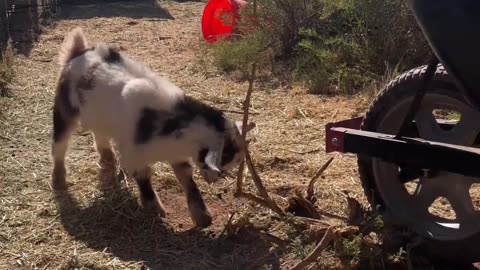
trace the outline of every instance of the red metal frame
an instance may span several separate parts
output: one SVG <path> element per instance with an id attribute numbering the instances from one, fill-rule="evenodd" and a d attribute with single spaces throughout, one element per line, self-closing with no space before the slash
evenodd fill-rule
<path id="1" fill-rule="evenodd" d="M 336 152 L 356 154 L 362 156 L 376 158 L 402 166 L 440 171 L 446 171 L 459 174 L 476 177 L 480 177 L 480 170 L 478 170 L 478 164 L 480 164 L 480 149 L 476 148 L 425 140 L 420 138 L 410 130 L 416 127 L 414 123 L 408 131 L 411 136 L 399 137 L 393 135 L 361 130 L 362 117 L 359 117 L 334 123 L 329 123 L 326 127 L 326 152 Z M 442 121 L 441 125 L 452 125 L 446 121 Z"/>
<path id="2" fill-rule="evenodd" d="M 364 117 L 358 117 L 356 118 L 349 119 L 334 123 L 330 123 L 326 125 L 326 153 L 334 152 L 338 152 L 345 153 L 344 144 L 344 138 L 343 133 L 336 132 L 331 128 L 338 127 L 354 129 L 359 130 Z"/>

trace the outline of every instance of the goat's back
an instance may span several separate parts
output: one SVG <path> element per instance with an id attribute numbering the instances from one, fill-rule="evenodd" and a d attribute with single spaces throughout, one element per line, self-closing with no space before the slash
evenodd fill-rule
<path id="1" fill-rule="evenodd" d="M 84 127 L 111 137 L 122 134 L 131 134 L 139 117 L 139 112 L 144 108 L 149 108 L 169 111 L 183 95 L 183 91 L 165 79 L 161 78 L 146 66 L 131 59 L 104 44 L 100 44 L 81 55 L 71 60 L 65 68 L 64 76 L 68 76 L 71 88 L 70 97 L 72 104 L 79 109 L 81 122 Z"/>

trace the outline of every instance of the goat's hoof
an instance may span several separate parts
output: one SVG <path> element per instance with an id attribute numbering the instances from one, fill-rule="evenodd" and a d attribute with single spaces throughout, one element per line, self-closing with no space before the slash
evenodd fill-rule
<path id="1" fill-rule="evenodd" d="M 206 212 L 201 212 L 199 211 L 195 213 L 192 213 L 192 219 L 196 227 L 206 228 L 212 224 L 212 220 L 213 220 L 211 215 L 208 211 Z"/>
<path id="2" fill-rule="evenodd" d="M 102 186 L 109 187 L 115 187 L 117 183 L 117 177 L 115 168 L 105 167 L 107 168 L 102 167 L 99 171 L 99 176 Z"/>
<path id="3" fill-rule="evenodd" d="M 52 174 L 52 180 L 51 185 L 52 189 L 58 191 L 67 190 L 66 175 L 66 171 L 64 167 L 55 167 Z"/>
<path id="4" fill-rule="evenodd" d="M 166 217 L 166 211 L 163 205 L 158 198 L 157 199 L 149 201 L 143 200 L 142 203 L 144 207 L 145 208 L 149 211 L 159 214 L 162 218 Z"/>
<path id="5" fill-rule="evenodd" d="M 127 175 L 126 171 L 121 168 L 120 167 L 118 174 L 116 176 L 116 180 L 119 182 L 121 182 L 127 179 Z"/>
<path id="6" fill-rule="evenodd" d="M 52 184 L 52 189 L 55 191 L 66 191 L 68 189 L 67 185 L 65 181 L 64 182 L 52 181 L 51 186 Z"/>

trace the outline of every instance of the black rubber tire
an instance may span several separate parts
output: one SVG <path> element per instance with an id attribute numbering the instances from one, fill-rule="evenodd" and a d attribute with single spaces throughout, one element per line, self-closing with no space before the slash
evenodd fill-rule
<path id="1" fill-rule="evenodd" d="M 369 108 L 365 116 L 361 125 L 361 130 L 376 132 L 378 126 L 386 112 L 395 104 L 404 99 L 413 97 L 418 89 L 422 86 L 423 81 L 427 66 L 422 66 L 408 71 L 399 76 L 388 84 L 378 95 Z M 477 262 L 480 258 L 480 233 L 459 241 L 440 241 L 429 239 L 426 240 L 421 249 L 427 256 L 447 262 L 466 263 Z M 382 198 L 382 194 L 379 193 L 374 176 L 372 158 L 367 156 L 358 155 L 358 169 L 363 189 L 368 200 L 374 209 L 378 207 L 382 210 L 387 210 Z M 455 98 L 469 104 L 455 85 L 442 65 L 438 65 L 434 78 L 433 85 L 429 93 L 437 93 Z"/>

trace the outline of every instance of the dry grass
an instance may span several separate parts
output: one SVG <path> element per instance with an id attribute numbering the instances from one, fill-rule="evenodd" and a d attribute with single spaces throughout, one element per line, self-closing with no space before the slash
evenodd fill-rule
<path id="1" fill-rule="evenodd" d="M 164 164 L 156 166 L 155 187 L 166 206 L 168 215 L 164 221 L 145 214 L 138 205 L 135 185 L 127 180 L 118 191 L 103 194 L 98 187 L 97 158 L 90 135 L 74 137 L 67 160 L 69 194 L 54 194 L 49 187 L 50 171 L 49 151 L 51 131 L 51 109 L 57 73 L 57 51 L 65 33 L 78 25 L 84 29 L 88 39 L 111 43 L 170 78 L 190 95 L 227 111 L 242 111 L 241 105 L 248 85 L 226 78 L 198 63 L 201 39 L 200 21 L 204 3 L 192 2 L 162 2 L 163 10 L 153 11 L 144 4 L 122 4 L 91 5 L 84 9 L 69 6 L 68 16 L 45 30 L 28 58 L 17 57 L 15 71 L 18 79 L 12 86 L 12 98 L 0 99 L 0 143 L 2 147 L 0 154 L 0 265 L 7 269 L 286 269 L 294 265 L 316 247 L 312 241 L 308 242 L 288 226 L 274 219 L 269 211 L 244 200 L 233 198 L 235 179 L 227 178 L 224 182 L 211 186 L 199 181 L 204 197 L 214 216 L 214 226 L 202 231 L 192 230 L 184 197 L 171 171 Z M 273 198 L 282 206 L 286 205 L 290 190 L 305 186 L 321 165 L 331 157 L 324 153 L 324 126 L 328 122 L 357 116 L 364 112 L 369 101 L 369 96 L 341 97 L 324 97 L 307 95 L 305 89 L 296 86 L 288 88 L 260 82 L 260 88 L 253 93 L 251 120 L 257 123 L 250 147 L 259 172 Z M 347 216 L 346 191 L 361 202 L 365 202 L 358 179 L 354 157 L 339 156 L 316 184 L 317 207 L 324 211 L 342 216 Z M 232 211 L 238 212 L 238 216 L 254 213 L 250 218 L 255 225 L 279 237 L 293 237 L 287 248 L 279 248 L 251 230 L 241 229 L 232 234 L 223 231 Z M 316 266 L 324 269 L 336 269 L 349 266 L 332 249 L 323 254 Z M 251 179 L 247 176 L 245 190 L 252 190 Z M 241 120 L 241 115 L 232 113 L 231 117 Z M 168 13 L 176 19 L 165 19 Z"/>

